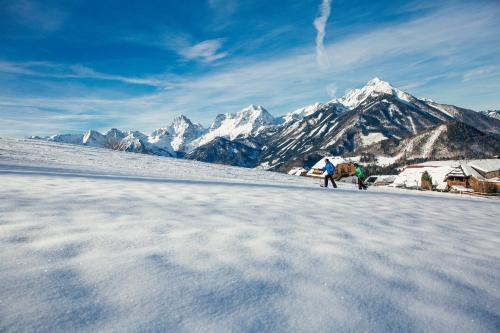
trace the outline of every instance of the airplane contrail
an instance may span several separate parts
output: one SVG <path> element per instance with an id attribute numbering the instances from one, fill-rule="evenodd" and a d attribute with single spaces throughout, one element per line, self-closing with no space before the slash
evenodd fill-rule
<path id="1" fill-rule="evenodd" d="M 316 40 L 316 55 L 318 64 L 322 67 L 326 67 L 329 65 L 329 61 L 328 56 L 324 47 L 325 27 L 327 22 L 330 15 L 331 7 L 331 0 L 322 0 L 320 7 L 320 11 L 319 16 L 316 17 L 313 23 L 317 31 Z"/>

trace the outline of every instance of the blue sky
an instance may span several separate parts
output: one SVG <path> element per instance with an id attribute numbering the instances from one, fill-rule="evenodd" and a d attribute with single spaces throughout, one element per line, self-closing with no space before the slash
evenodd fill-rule
<path id="1" fill-rule="evenodd" d="M 500 108 L 500 4 L 497 0 L 455 1 L 351 1 L 341 0 L 238 1 L 234 0 L 166 1 L 70 1 L 0 0 L 0 136 L 43 135 L 82 131 L 90 128 L 105 130 L 111 127 L 149 131 L 169 124 L 175 115 L 184 114 L 193 120 L 208 126 L 217 113 L 234 112 L 250 104 L 261 104 L 275 115 L 280 115 L 302 106 L 342 96 L 347 89 L 358 87 L 376 76 L 417 96 L 479 110 Z"/>

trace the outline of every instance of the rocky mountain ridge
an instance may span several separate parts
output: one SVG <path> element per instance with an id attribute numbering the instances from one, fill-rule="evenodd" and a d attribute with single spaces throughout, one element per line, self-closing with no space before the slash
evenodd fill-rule
<path id="1" fill-rule="evenodd" d="M 261 106 L 251 105 L 235 113 L 219 114 L 208 129 L 192 122 L 185 116 L 177 116 L 171 125 L 155 130 L 149 135 L 134 131 L 124 132 L 114 128 L 104 134 L 91 130 L 81 135 L 57 135 L 43 139 L 74 144 L 79 144 L 134 152 L 193 159 L 210 162 L 283 171 L 295 166 L 308 166 L 321 155 L 365 156 L 376 153 L 384 163 L 412 157 L 424 158 L 443 157 L 455 157 L 462 153 L 483 157 L 500 154 L 497 142 L 500 131 L 500 121 L 494 112 L 482 113 L 450 105 L 441 104 L 425 99 L 419 99 L 375 77 L 363 87 L 349 91 L 344 97 L 325 103 L 316 103 L 291 112 L 284 116 L 275 118 Z M 456 145 L 459 141 L 471 143 L 469 135 L 485 139 L 472 148 L 468 146 L 460 150 Z M 449 137 L 450 131 L 456 134 Z"/>

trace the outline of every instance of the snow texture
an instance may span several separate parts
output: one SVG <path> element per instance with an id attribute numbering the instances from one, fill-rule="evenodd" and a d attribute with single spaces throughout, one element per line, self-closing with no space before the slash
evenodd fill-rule
<path id="1" fill-rule="evenodd" d="M 498 200 L 383 188 L 356 191 L 353 184 L 339 184 L 338 190 L 320 189 L 316 180 L 252 170 L 217 166 L 182 160 L 39 141 L 0 139 L 0 332 L 9 332 L 337 332 L 498 332 L 500 320 L 500 228 L 497 218 L 500 213 Z"/>

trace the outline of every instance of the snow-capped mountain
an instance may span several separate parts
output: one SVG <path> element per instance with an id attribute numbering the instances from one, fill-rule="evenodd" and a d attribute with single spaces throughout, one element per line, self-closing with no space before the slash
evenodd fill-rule
<path id="1" fill-rule="evenodd" d="M 258 166 L 264 169 L 286 171 L 293 166 L 308 166 L 316 161 L 320 155 L 345 155 L 377 153 L 387 159 L 395 161 L 398 156 L 405 158 L 429 158 L 447 155 L 459 156 L 453 141 L 461 135 L 449 136 L 450 128 L 455 132 L 459 123 L 468 128 L 462 136 L 478 131 L 475 135 L 488 135 L 489 148 L 481 148 L 481 144 L 473 146 L 470 150 L 464 149 L 465 153 L 479 157 L 500 154 L 497 143 L 500 132 L 500 121 L 497 116 L 498 112 L 481 113 L 450 105 L 440 104 L 428 99 L 419 99 L 375 77 L 363 87 L 349 91 L 344 97 L 333 100 L 325 104 L 317 103 L 296 110 L 276 119 L 261 106 L 251 105 L 235 113 L 219 114 L 207 130 L 183 116 L 176 117 L 170 126 L 158 129 L 147 135 L 140 132 L 122 132 L 114 128 L 104 134 L 92 130 L 80 135 L 57 135 L 45 139 L 55 141 L 165 156 L 182 157 L 204 161 L 250 167 Z M 449 144 L 451 149 L 444 149 Z"/>
<path id="2" fill-rule="evenodd" d="M 84 134 L 62 134 L 58 135 L 54 135 L 48 138 L 35 137 L 31 137 L 31 138 L 36 139 L 46 139 L 50 141 L 66 143 L 73 144 L 82 144 L 83 140 Z"/>
<path id="3" fill-rule="evenodd" d="M 407 160 L 426 159 L 447 159 L 476 158 L 497 155 L 500 150 L 500 137 L 482 132 L 471 126 L 459 121 L 456 121 L 448 123 L 442 124 L 403 140 L 387 140 L 373 144 L 358 151 L 359 155 L 364 156 L 364 159 L 376 161 L 381 165 L 388 165 L 396 163 L 404 164 Z"/>
<path id="4" fill-rule="evenodd" d="M 93 130 L 88 130 L 83 136 L 83 144 L 87 146 L 101 147 L 105 147 L 106 145 L 106 136 L 97 131 Z"/>
<path id="5" fill-rule="evenodd" d="M 204 135 L 207 131 L 201 124 L 190 122 L 192 121 L 183 115 L 180 115 L 174 119 L 171 125 L 167 129 L 171 136 L 171 140 L 170 144 L 173 150 L 177 152 L 182 152 L 184 153 L 190 150 L 190 144 L 195 140 L 199 138 Z"/>
<path id="6" fill-rule="evenodd" d="M 349 155 L 357 153 L 374 144 L 388 140 L 401 141 L 440 125 L 459 121 L 485 133 L 500 133 L 500 122 L 477 112 L 456 107 L 419 99 L 390 85 L 390 84 L 379 79 L 374 79 L 369 81 L 365 87 L 349 91 L 344 97 L 326 104 L 310 115 L 294 122 L 281 125 L 278 129 L 274 129 L 272 134 L 263 146 L 260 166 L 266 169 L 286 171 L 293 166 L 308 166 L 307 161 L 316 159 L 318 155 Z"/>
<path id="7" fill-rule="evenodd" d="M 360 105 L 365 100 L 370 97 L 376 97 L 382 95 L 392 95 L 398 98 L 403 101 L 411 102 L 412 96 L 394 87 L 387 82 L 383 81 L 376 77 L 368 82 L 363 88 L 359 89 L 354 89 L 347 92 L 345 96 L 337 100 L 334 100 L 345 106 L 349 109 L 353 109 Z"/>
<path id="8" fill-rule="evenodd" d="M 480 112 L 490 117 L 500 120 L 500 110 L 489 110 L 487 111 L 482 111 Z"/>
<path id="9" fill-rule="evenodd" d="M 118 150 L 139 153 L 147 153 L 145 146 L 147 141 L 147 136 L 140 132 L 136 131 L 130 131 L 119 143 L 119 145 L 114 149 Z"/>
<path id="10" fill-rule="evenodd" d="M 451 105 L 437 103 L 435 102 L 427 102 L 428 105 L 450 116 L 455 120 L 463 122 L 472 126 L 482 131 L 487 132 L 496 133 L 500 133 L 500 124 L 499 120 L 494 117 L 489 116 L 482 113 L 466 109 Z"/>
<path id="11" fill-rule="evenodd" d="M 81 135 L 65 134 L 42 138 L 38 137 L 32 137 L 30 138 L 73 144 L 117 150 L 139 153 L 151 154 L 155 155 L 177 157 L 176 153 L 172 147 L 170 134 L 166 130 L 162 129 L 156 130 L 149 136 L 137 131 L 124 132 L 114 128 L 103 134 L 95 130 L 90 130 Z"/>
<path id="12" fill-rule="evenodd" d="M 274 117 L 261 106 L 250 105 L 238 112 L 218 115 L 208 130 L 201 125 L 193 122 L 183 115 L 176 117 L 169 126 L 157 129 L 149 135 L 136 131 L 123 132 L 117 129 L 112 129 L 103 134 L 95 130 L 90 130 L 81 135 L 66 134 L 43 138 L 50 141 L 62 142 L 96 147 L 100 147 L 133 152 L 180 157 L 218 138 L 224 138 L 231 141 L 257 137 L 260 132 L 276 123 Z M 251 148 L 256 149 L 255 144 L 246 142 Z"/>
<path id="13" fill-rule="evenodd" d="M 249 137 L 257 136 L 268 127 L 274 125 L 276 122 L 275 118 L 266 110 L 261 106 L 251 105 L 236 113 L 219 114 L 210 127 L 207 133 L 191 143 L 191 148 L 194 149 L 210 142 L 216 138 L 225 138 L 231 140 L 239 139 Z"/>
<path id="14" fill-rule="evenodd" d="M 290 123 L 299 120 L 301 120 L 306 117 L 314 113 L 318 110 L 324 106 L 324 105 L 318 102 L 315 103 L 304 107 L 303 107 L 289 113 L 282 117 L 283 123 Z"/>

